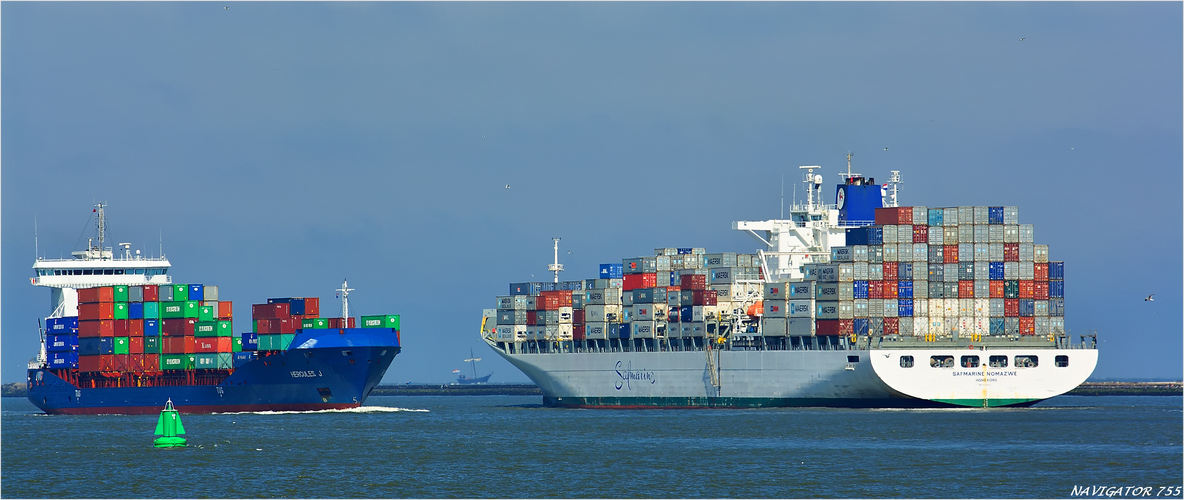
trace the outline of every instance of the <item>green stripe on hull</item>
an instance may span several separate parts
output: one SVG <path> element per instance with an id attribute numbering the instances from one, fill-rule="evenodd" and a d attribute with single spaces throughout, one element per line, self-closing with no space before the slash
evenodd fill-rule
<path id="1" fill-rule="evenodd" d="M 560 397 L 544 396 L 544 404 L 548 406 L 593 408 L 756 408 L 777 407 L 832 407 L 855 408 L 928 408 L 953 406 L 949 403 L 910 398 L 758 398 L 710 397 Z"/>
<path id="2" fill-rule="evenodd" d="M 1018 399 L 936 399 L 936 401 L 952 405 L 968 407 L 976 407 L 980 408 L 987 407 L 1018 406 L 1030 406 L 1040 401 L 1037 399 Z"/>

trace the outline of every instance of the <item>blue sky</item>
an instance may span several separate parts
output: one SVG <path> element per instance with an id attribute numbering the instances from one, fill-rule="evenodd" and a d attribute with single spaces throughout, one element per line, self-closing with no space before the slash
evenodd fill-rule
<path id="1" fill-rule="evenodd" d="M 1181 3 L 929 3 L 299 3 L 7 2 L 0 5 L 0 179 L 2 183 L 2 381 L 23 381 L 25 363 L 37 350 L 36 319 L 48 313 L 49 291 L 30 287 L 35 217 L 41 255 L 56 258 L 77 249 L 94 201 L 108 201 L 111 237 L 153 254 L 162 244 L 176 281 L 214 284 L 236 304 L 237 330 L 247 331 L 250 305 L 277 296 L 321 296 L 326 312 L 337 312 L 332 290 L 348 277 L 357 314 L 402 313 L 404 350 L 384 378 L 387 383 L 448 381 L 473 347 L 498 382 L 526 382 L 526 377 L 494 355 L 476 336 L 481 314 L 513 282 L 546 279 L 552 237 L 560 237 L 565 280 L 592 277 L 598 264 L 651 253 L 658 246 L 700 246 L 712 251 L 752 252 L 756 241 L 729 228 L 732 221 L 776 218 L 782 175 L 790 197 L 801 165 L 821 165 L 830 184 L 852 151 L 856 170 L 881 180 L 900 169 L 902 205 L 1015 205 L 1054 259 L 1066 261 L 1066 324 L 1074 335 L 1097 329 L 1103 344 L 1096 378 L 1174 378 L 1182 375 Z"/>

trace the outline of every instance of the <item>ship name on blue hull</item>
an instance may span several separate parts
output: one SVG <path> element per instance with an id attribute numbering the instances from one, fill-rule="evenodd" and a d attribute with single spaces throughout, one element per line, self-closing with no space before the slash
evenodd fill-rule
<path id="1" fill-rule="evenodd" d="M 291 371 L 289 375 L 293 378 L 313 378 L 321 376 L 321 371 L 316 371 L 309 370 L 307 371 Z"/>
<path id="2" fill-rule="evenodd" d="M 620 379 L 615 384 L 615 389 L 620 390 L 624 388 L 631 390 L 631 383 L 633 380 L 642 381 L 647 381 L 651 384 L 657 383 L 653 371 L 644 370 L 633 370 L 631 361 L 622 372 L 622 361 L 618 360 L 616 363 L 616 372 Z"/>

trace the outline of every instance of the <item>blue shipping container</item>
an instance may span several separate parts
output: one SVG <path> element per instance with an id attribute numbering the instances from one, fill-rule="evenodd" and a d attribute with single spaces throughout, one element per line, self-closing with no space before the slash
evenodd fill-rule
<path id="1" fill-rule="evenodd" d="M 857 318 L 853 320 L 853 325 L 854 333 L 860 335 L 866 335 L 868 332 L 868 319 L 864 318 Z"/>
<path id="2" fill-rule="evenodd" d="M 1030 317 L 1034 316 L 1034 299 L 1019 299 L 1019 316 L 1024 317 Z"/>
<path id="3" fill-rule="evenodd" d="M 599 269 L 599 277 L 602 279 L 619 279 L 623 278 L 623 265 L 619 263 L 613 264 L 600 264 Z"/>
<path id="4" fill-rule="evenodd" d="M 188 284 L 188 300 L 195 301 L 204 301 L 204 289 L 203 285 L 199 284 Z"/>
<path id="5" fill-rule="evenodd" d="M 257 351 L 259 342 L 257 333 L 249 332 L 240 334 L 242 342 L 243 351 Z"/>
<path id="6" fill-rule="evenodd" d="M 143 323 L 144 325 L 144 336 L 156 336 L 160 334 L 159 323 L 159 319 L 145 319 Z"/>
<path id="7" fill-rule="evenodd" d="M 71 317 L 51 318 L 46 320 L 46 328 L 48 333 L 77 333 L 78 325 L 78 318 L 75 316 Z"/>
<path id="8" fill-rule="evenodd" d="M 48 354 L 48 363 L 50 368 L 60 369 L 65 368 L 78 368 L 78 354 L 74 352 L 52 352 Z"/>
<path id="9" fill-rule="evenodd" d="M 1064 317 L 1064 302 L 1063 298 L 1050 298 L 1048 302 L 1049 306 L 1049 317 Z"/>
<path id="10" fill-rule="evenodd" d="M 988 278 L 991 280 L 1004 280 L 1004 270 L 1005 266 L 1003 262 L 989 262 L 989 274 Z"/>
<path id="11" fill-rule="evenodd" d="M 867 227 L 859 227 L 855 228 L 848 228 L 845 230 L 846 236 L 845 243 L 847 246 L 856 245 L 868 245 L 869 240 Z"/>
<path id="12" fill-rule="evenodd" d="M 106 355 L 113 354 L 114 342 L 114 338 L 110 337 L 84 337 L 79 339 L 78 355 Z"/>
<path id="13" fill-rule="evenodd" d="M 510 283 L 510 295 L 539 295 L 539 292 L 543 291 L 542 283 L 534 282 L 527 283 Z"/>
<path id="14" fill-rule="evenodd" d="M 940 282 L 944 281 L 944 265 L 932 266 L 928 266 L 928 275 L 929 273 L 928 281 L 933 282 Z"/>
<path id="15" fill-rule="evenodd" d="M 989 334 L 995 336 L 1000 336 L 1005 334 L 1004 327 L 1004 318 L 989 318 Z"/>
<path id="16" fill-rule="evenodd" d="M 76 352 L 78 349 L 78 344 L 79 340 L 77 335 L 69 334 L 62 334 L 58 335 L 47 335 L 45 344 L 47 352 Z"/>
<path id="17" fill-rule="evenodd" d="M 1049 280 L 1064 280 L 1064 263 L 1060 261 L 1048 262 L 1049 272 Z"/>
<path id="18" fill-rule="evenodd" d="M 854 280 L 853 285 L 854 299 L 867 299 L 869 294 L 869 282 L 866 280 Z"/>
<path id="19" fill-rule="evenodd" d="M 128 304 L 128 319 L 143 319 L 144 308 L 144 304 L 141 302 L 132 302 Z"/>
<path id="20" fill-rule="evenodd" d="M 621 339 L 629 339 L 631 336 L 631 323 L 621 323 L 619 330 L 619 335 Z"/>
<path id="21" fill-rule="evenodd" d="M 237 352 L 233 354 L 233 367 L 238 368 L 252 361 L 256 358 L 256 352 Z"/>
<path id="22" fill-rule="evenodd" d="M 988 207 L 988 224 L 993 225 L 1000 225 L 1004 224 L 1004 212 L 1003 207 Z"/>
<path id="23" fill-rule="evenodd" d="M 683 306 L 679 308 L 680 322 L 692 322 L 693 314 L 693 306 Z"/>
<path id="24" fill-rule="evenodd" d="M 913 281 L 897 281 L 897 297 L 900 299 L 913 299 Z"/>
<path id="25" fill-rule="evenodd" d="M 898 299 L 898 317 L 912 317 L 913 315 L 914 304 L 912 299 Z"/>
<path id="26" fill-rule="evenodd" d="M 1058 280 L 1048 281 L 1049 285 L 1049 298 L 1064 298 L 1064 281 Z"/>
<path id="27" fill-rule="evenodd" d="M 677 254 L 680 255 L 688 255 L 692 254 L 693 249 L 691 248 L 678 248 L 677 250 Z"/>
<path id="28" fill-rule="evenodd" d="M 930 209 L 928 212 L 928 225 L 932 227 L 933 226 L 942 226 L 944 222 L 944 211 L 940 209 Z"/>

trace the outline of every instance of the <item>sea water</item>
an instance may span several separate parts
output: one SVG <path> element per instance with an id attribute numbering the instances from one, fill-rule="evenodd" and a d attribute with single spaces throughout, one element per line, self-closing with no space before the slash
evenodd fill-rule
<path id="1" fill-rule="evenodd" d="M 218 498 L 587 497 L 781 498 L 792 497 L 1104 497 L 1179 498 L 1182 474 L 1182 398 L 1060 396 L 1030 408 L 890 410 L 807 408 L 725 410 L 601 410 L 546 408 L 538 396 L 420 397 L 371 397 L 363 408 L 349 411 L 244 413 L 182 416 L 190 447 L 182 449 L 152 448 L 156 415 L 53 416 L 42 414 L 25 399 L 3 398 L 0 443 L 0 495 L 6 498 L 72 497 L 83 498 Z"/>

